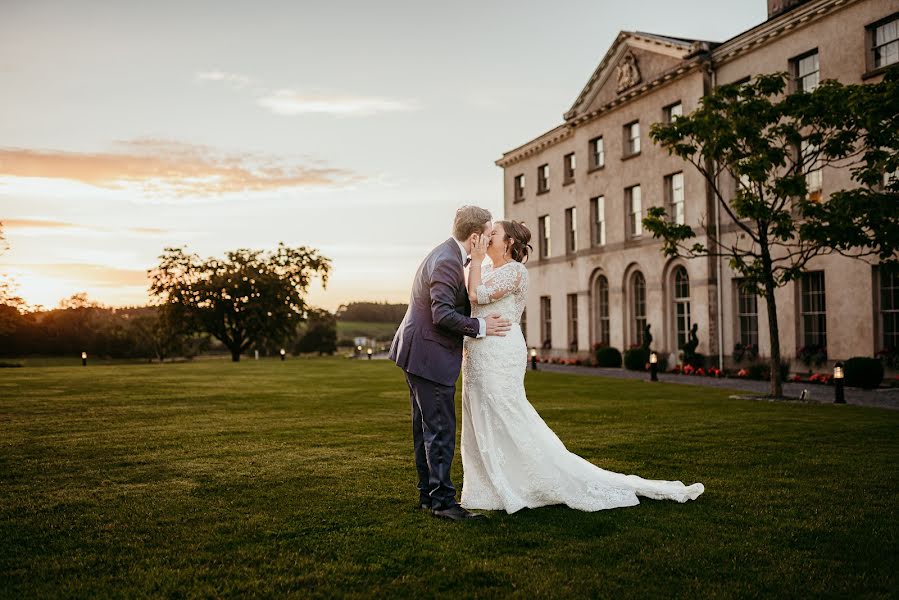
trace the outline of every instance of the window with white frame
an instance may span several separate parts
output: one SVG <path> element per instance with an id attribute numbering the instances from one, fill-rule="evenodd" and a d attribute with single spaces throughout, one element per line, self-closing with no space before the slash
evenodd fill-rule
<path id="1" fill-rule="evenodd" d="M 677 224 L 685 224 L 684 199 L 684 185 L 683 172 L 679 172 L 665 177 L 665 181 L 666 193 L 670 209 L 670 216 L 672 221 Z"/>
<path id="2" fill-rule="evenodd" d="M 801 282 L 801 308 L 803 332 L 803 339 L 805 347 L 813 347 L 826 348 L 827 341 L 826 330 L 826 312 L 825 279 L 823 271 L 803 272 Z"/>
<path id="3" fill-rule="evenodd" d="M 635 238 L 642 235 L 642 202 L 641 189 L 640 185 L 636 185 L 625 189 L 625 197 L 628 211 L 629 229 L 629 233 L 630 237 Z"/>
<path id="4" fill-rule="evenodd" d="M 576 351 L 578 347 L 578 298 L 577 294 L 567 294 L 568 314 L 568 347 L 570 351 Z"/>
<path id="5" fill-rule="evenodd" d="M 740 343 L 744 347 L 751 345 L 758 348 L 758 297 L 754 290 L 746 288 L 742 279 L 735 279 L 734 281 L 737 300 L 737 313 L 739 330 L 738 335 Z"/>
<path id="6" fill-rule="evenodd" d="M 894 350 L 899 349 L 899 269 L 881 267 L 878 272 L 879 278 L 879 308 L 881 341 L 881 349 Z"/>
<path id="7" fill-rule="evenodd" d="M 673 282 L 674 286 L 673 303 L 677 345 L 678 349 L 688 342 L 691 324 L 690 295 L 690 289 L 689 278 L 686 269 L 682 266 L 677 266 L 674 271 Z"/>
<path id="8" fill-rule="evenodd" d="M 601 136 L 591 139 L 589 143 L 591 160 L 591 168 L 599 168 L 603 167 L 605 162 L 604 157 L 604 146 L 603 137 Z"/>
<path id="9" fill-rule="evenodd" d="M 551 253 L 551 243 L 550 230 L 551 224 L 549 215 L 545 215 L 538 219 L 539 258 L 544 259 L 549 258 Z"/>
<path id="10" fill-rule="evenodd" d="M 575 177 L 576 159 L 574 153 L 570 153 L 564 156 L 564 184 L 569 184 L 573 182 Z"/>
<path id="11" fill-rule="evenodd" d="M 514 197 L 516 202 L 524 201 L 525 185 L 525 174 L 520 174 L 514 177 Z"/>
<path id="12" fill-rule="evenodd" d="M 610 318 L 609 295 L 609 288 L 608 279 L 603 275 L 599 275 L 596 280 L 595 292 L 596 304 L 597 328 L 597 342 L 604 345 L 610 345 Z"/>
<path id="13" fill-rule="evenodd" d="M 566 253 L 575 253 L 577 250 L 577 231 L 576 208 L 572 207 L 565 210 L 566 237 Z"/>
<path id="14" fill-rule="evenodd" d="M 869 44 L 871 61 L 871 68 L 878 69 L 899 62 L 899 13 L 868 27 Z"/>
<path id="15" fill-rule="evenodd" d="M 802 161 L 802 167 L 805 172 L 805 179 L 807 187 L 807 199 L 817 202 L 820 202 L 822 198 L 822 171 L 818 157 L 819 153 L 818 147 L 807 140 L 802 140 L 800 150 Z"/>
<path id="16" fill-rule="evenodd" d="M 683 116 L 683 107 L 681 102 L 678 102 L 668 106 L 664 110 L 664 114 L 665 122 L 669 123 L 673 122 L 676 118 Z"/>
<path id="17" fill-rule="evenodd" d="M 811 92 L 819 85 L 819 58 L 817 49 L 791 60 L 791 67 L 794 83 L 794 90 L 801 92 Z"/>
<path id="18" fill-rule="evenodd" d="M 543 296 L 540 298 L 541 318 L 541 333 L 542 347 L 547 349 L 552 347 L 551 310 L 551 300 L 549 296 Z"/>
<path id="19" fill-rule="evenodd" d="M 632 319 L 632 337 L 635 345 L 640 345 L 643 343 L 645 327 L 647 323 L 646 308 L 646 285 L 644 276 L 641 272 L 635 271 L 631 278 Z"/>
<path id="20" fill-rule="evenodd" d="M 590 205 L 592 218 L 591 237 L 591 241 L 592 245 L 597 246 L 605 245 L 606 241 L 605 206 L 605 201 L 603 195 L 590 199 Z"/>
<path id="21" fill-rule="evenodd" d="M 639 154 L 641 149 L 640 138 L 640 126 L 639 121 L 635 121 L 624 126 L 625 144 L 625 156 L 629 156 Z"/>
<path id="22" fill-rule="evenodd" d="M 538 167 L 538 193 L 543 193 L 549 190 L 549 164 L 545 164 Z"/>

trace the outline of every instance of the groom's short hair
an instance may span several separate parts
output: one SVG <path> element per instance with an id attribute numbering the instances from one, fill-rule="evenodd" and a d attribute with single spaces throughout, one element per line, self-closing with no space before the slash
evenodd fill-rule
<path id="1" fill-rule="evenodd" d="M 492 220 L 492 215 L 488 210 L 475 206 L 467 205 L 459 208 L 456 213 L 453 228 L 453 236 L 460 241 L 465 241 L 474 233 L 483 234 L 485 223 Z"/>

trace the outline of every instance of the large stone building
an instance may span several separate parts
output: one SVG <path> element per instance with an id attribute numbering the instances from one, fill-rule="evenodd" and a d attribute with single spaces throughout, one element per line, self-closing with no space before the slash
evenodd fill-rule
<path id="1" fill-rule="evenodd" d="M 701 353 L 726 360 L 737 343 L 754 344 L 763 356 L 770 352 L 765 300 L 742 292 L 726 261 L 711 259 L 667 259 L 660 251 L 661 243 L 642 231 L 641 220 L 650 206 L 662 206 L 694 228 L 702 241 L 702 223 L 716 224 L 716 205 L 705 182 L 697 170 L 652 142 L 647 135 L 651 124 L 691 112 L 710 89 L 763 73 L 789 71 L 794 89 L 811 89 L 823 78 L 853 83 L 878 81 L 886 67 L 899 61 L 899 4 L 894 0 L 768 0 L 768 20 L 720 44 L 640 32 L 621 32 L 567 112 L 562 124 L 504 155 L 496 164 L 504 169 L 505 218 L 524 221 L 532 230 L 536 254 L 529 263 L 530 291 L 524 326 L 528 344 L 556 354 L 586 354 L 596 342 L 624 349 L 640 342 L 644 323 L 651 323 L 654 349 L 673 353 L 683 343 L 693 322 L 698 325 Z M 816 258 L 800 280 L 777 290 L 777 304 L 782 356 L 795 357 L 799 347 L 821 345 L 831 360 L 873 353 L 899 344 L 899 277 L 879 273 L 876 265 L 834 255 Z M 813 184 L 823 195 L 851 185 L 847 171 L 823 169 Z"/>

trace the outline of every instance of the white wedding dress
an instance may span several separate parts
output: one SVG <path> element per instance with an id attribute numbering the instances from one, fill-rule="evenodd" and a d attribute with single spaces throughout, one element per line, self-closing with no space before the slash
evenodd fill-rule
<path id="1" fill-rule="evenodd" d="M 492 336 L 480 339 L 465 338 L 463 358 L 463 419 L 461 445 L 464 478 L 460 504 L 467 509 L 502 510 L 513 513 L 521 509 L 560 504 L 584 511 L 594 511 L 640 504 L 637 496 L 685 502 L 698 497 L 705 490 L 702 483 L 687 486 L 679 481 L 650 480 L 603 470 L 569 451 L 528 402 L 524 386 L 524 377 L 527 366 L 527 347 L 518 324 L 525 306 L 528 284 L 528 272 L 523 264 L 512 261 L 496 269 L 484 266 L 481 286 L 477 289 L 478 302 L 473 307 L 473 316 L 501 315 L 515 324 L 505 337 Z"/>

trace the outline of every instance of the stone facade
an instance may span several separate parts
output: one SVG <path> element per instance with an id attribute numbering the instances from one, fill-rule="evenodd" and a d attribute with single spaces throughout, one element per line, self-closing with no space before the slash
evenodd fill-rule
<path id="1" fill-rule="evenodd" d="M 726 360 L 737 342 L 753 339 L 764 357 L 770 351 L 764 298 L 740 300 L 735 277 L 724 260 L 708 259 L 666 259 L 650 234 L 634 231 L 634 196 L 639 196 L 640 217 L 652 206 L 676 207 L 671 202 L 681 200 L 683 219 L 699 234 L 716 223 L 715 203 L 702 176 L 691 166 L 652 143 L 648 136 L 651 124 L 671 117 L 670 112 L 688 114 L 714 86 L 773 71 L 791 71 L 796 59 L 817 52 L 818 78 L 853 83 L 878 80 L 883 72 L 871 63 L 871 26 L 899 16 L 895 0 L 814 0 L 799 2 L 768 0 L 769 20 L 721 44 L 636 32 L 621 32 L 558 127 L 503 155 L 496 164 L 504 169 L 505 217 L 526 222 L 532 231 L 535 253 L 528 265 L 531 284 L 524 331 L 530 345 L 544 348 L 544 353 L 586 355 L 596 342 L 606 342 L 622 350 L 638 343 L 642 322 L 651 323 L 654 349 L 674 354 L 693 323 L 698 326 L 701 353 Z M 880 283 L 876 265 L 838 256 L 820 257 L 808 267 L 809 279 L 778 289 L 777 303 L 782 355 L 789 359 L 824 330 L 830 360 L 873 354 L 885 346 L 879 305 Z M 849 186 L 849 172 L 826 169 L 822 172 L 822 195 Z M 549 255 L 540 257 L 543 225 L 548 216 Z M 639 151 L 633 149 L 634 123 L 639 127 Z M 603 158 L 598 162 L 596 140 L 601 137 Z M 595 224 L 601 211 L 603 226 Z M 808 309 L 803 316 L 803 293 Z"/>

